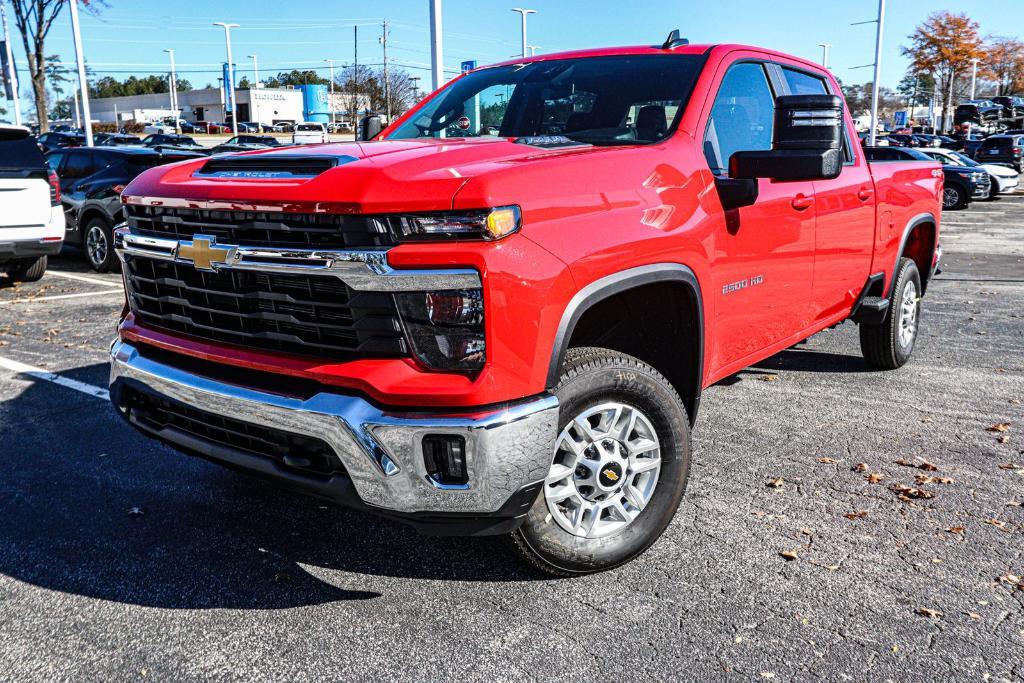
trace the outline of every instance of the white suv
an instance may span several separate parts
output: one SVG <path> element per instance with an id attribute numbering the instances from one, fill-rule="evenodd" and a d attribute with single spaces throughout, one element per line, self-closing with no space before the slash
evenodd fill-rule
<path id="1" fill-rule="evenodd" d="M 60 253 L 65 233 L 65 217 L 61 206 L 59 184 L 56 174 L 50 171 L 43 156 L 27 128 L 0 124 L 0 270 L 5 271 L 10 279 L 17 281 L 34 281 L 42 278 L 47 266 L 47 256 Z"/>
<path id="2" fill-rule="evenodd" d="M 293 132 L 293 144 L 312 144 L 325 143 L 329 141 L 327 130 L 325 124 L 312 122 L 303 122 L 295 125 Z"/>

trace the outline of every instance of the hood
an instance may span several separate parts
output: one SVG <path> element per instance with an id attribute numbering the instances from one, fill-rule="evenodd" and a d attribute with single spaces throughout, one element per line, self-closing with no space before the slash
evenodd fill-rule
<path id="1" fill-rule="evenodd" d="M 124 191 L 125 202 L 190 206 L 215 206 L 243 210 L 258 207 L 286 207 L 290 210 L 339 213 L 372 213 L 406 211 L 436 211 L 452 209 L 454 196 L 468 180 L 494 170 L 507 169 L 512 165 L 545 163 L 569 155 L 600 155 L 611 149 L 581 145 L 551 149 L 516 143 L 508 138 L 476 138 L 407 140 L 341 143 L 266 149 L 236 154 L 218 155 L 217 160 L 229 159 L 240 172 L 234 177 L 204 177 L 201 171 L 208 159 L 154 168 L 137 177 Z M 329 161 L 325 170 L 296 177 L 279 177 L 286 174 L 265 174 L 272 177 L 245 177 L 245 160 L 252 160 L 253 167 L 269 161 L 283 169 L 311 158 Z"/>

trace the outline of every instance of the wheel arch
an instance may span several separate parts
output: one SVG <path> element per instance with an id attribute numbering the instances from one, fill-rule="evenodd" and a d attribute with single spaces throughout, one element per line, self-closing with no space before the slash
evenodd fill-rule
<path id="1" fill-rule="evenodd" d="M 659 315 L 661 336 L 652 340 L 631 327 L 628 334 L 609 332 L 607 339 L 613 342 L 611 348 L 636 356 L 664 374 L 683 398 L 691 424 L 696 420 L 702 387 L 705 340 L 704 312 L 700 284 L 692 269 L 679 263 L 660 263 L 632 268 L 600 278 L 578 291 L 564 310 L 556 334 L 546 381 L 547 389 L 553 389 L 557 384 L 566 352 L 571 346 L 606 345 L 594 339 L 592 320 L 610 306 L 630 295 L 637 296 L 643 311 L 653 313 L 660 302 L 664 314 L 665 300 L 658 301 L 654 296 L 669 294 L 676 305 L 669 308 L 673 315 Z M 684 353 L 675 353 L 672 358 L 665 358 L 665 351 L 680 346 L 665 336 L 679 332 L 678 340 L 694 342 L 683 346 Z M 640 343 L 639 339 L 650 340 L 650 344 Z"/>
<path id="2" fill-rule="evenodd" d="M 910 219 L 904 229 L 890 276 L 886 297 L 891 296 L 900 259 L 906 257 L 913 259 L 920 273 L 922 284 L 922 289 L 926 290 L 931 273 L 931 269 L 937 244 L 937 228 L 938 222 L 933 213 L 926 212 L 917 215 Z"/>

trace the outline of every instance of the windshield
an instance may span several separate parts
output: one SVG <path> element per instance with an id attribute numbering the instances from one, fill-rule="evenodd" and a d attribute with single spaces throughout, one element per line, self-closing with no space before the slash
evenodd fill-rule
<path id="1" fill-rule="evenodd" d="M 626 145 L 652 143 L 665 138 L 673 131 L 686 104 L 704 59 L 696 55 L 629 55 L 544 61 L 490 68 L 470 73 L 443 90 L 391 134 L 387 139 L 496 136 L 506 137 L 563 136 L 573 141 L 598 145 Z"/>

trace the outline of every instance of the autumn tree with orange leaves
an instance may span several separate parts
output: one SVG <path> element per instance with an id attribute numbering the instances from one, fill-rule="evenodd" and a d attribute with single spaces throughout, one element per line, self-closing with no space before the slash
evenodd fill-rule
<path id="1" fill-rule="evenodd" d="M 952 92 L 953 81 L 966 77 L 969 82 L 973 59 L 983 60 L 985 56 L 983 41 L 978 31 L 980 25 L 965 14 L 942 11 L 933 13 L 909 35 L 910 47 L 902 47 L 902 52 L 912 60 L 912 70 L 920 74 L 932 74 L 938 87 L 940 100 L 945 99 L 947 103 L 946 111 L 951 113 L 956 93 Z"/>
<path id="2" fill-rule="evenodd" d="M 985 54 L 981 67 L 981 74 L 995 83 L 997 91 L 995 95 L 1009 95 L 1024 92 L 1024 42 L 1017 39 L 997 36 L 989 38 L 985 50 Z"/>

